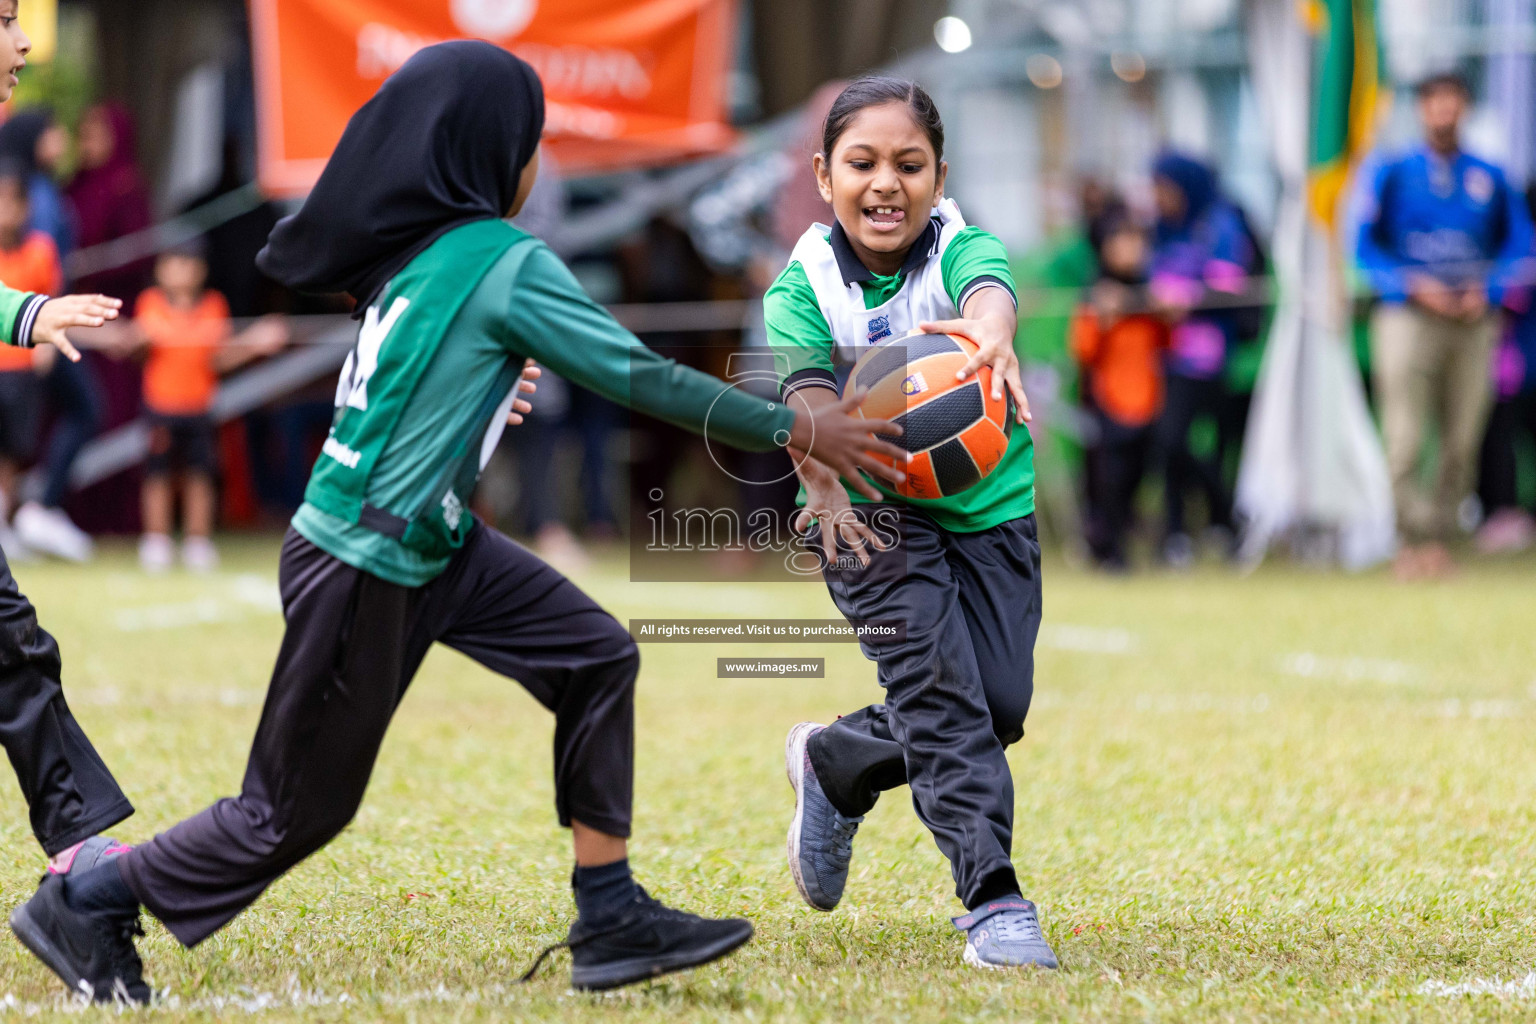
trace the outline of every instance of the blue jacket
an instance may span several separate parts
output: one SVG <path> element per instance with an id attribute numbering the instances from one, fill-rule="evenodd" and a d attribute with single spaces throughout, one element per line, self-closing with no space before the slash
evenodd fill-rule
<path id="1" fill-rule="evenodd" d="M 1499 167 L 1461 151 L 1447 160 L 1421 144 L 1396 159 L 1383 163 L 1377 172 L 1364 209 L 1357 244 L 1357 261 L 1385 302 L 1406 302 L 1409 272 L 1424 273 L 1452 285 L 1486 284 L 1491 303 L 1500 303 L 1505 286 L 1516 281 L 1532 248 L 1532 225 L 1522 196 L 1510 186 Z"/>

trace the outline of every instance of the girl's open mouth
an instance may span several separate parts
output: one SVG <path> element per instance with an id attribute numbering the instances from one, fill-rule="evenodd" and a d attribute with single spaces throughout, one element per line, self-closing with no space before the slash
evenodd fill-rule
<path id="1" fill-rule="evenodd" d="M 885 206 L 866 207 L 862 211 L 865 218 L 871 225 L 881 230 L 891 230 L 901 225 L 905 218 L 905 211 L 898 208 Z"/>

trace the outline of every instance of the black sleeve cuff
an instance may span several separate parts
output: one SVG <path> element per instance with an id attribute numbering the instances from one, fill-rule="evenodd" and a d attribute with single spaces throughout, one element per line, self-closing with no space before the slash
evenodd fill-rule
<path id="1" fill-rule="evenodd" d="M 43 304 L 50 300 L 50 296 L 43 294 L 33 294 L 24 300 L 18 311 L 12 326 L 11 335 L 13 345 L 22 348 L 33 348 L 32 334 L 38 314 Z"/>
<path id="2" fill-rule="evenodd" d="M 1003 279 L 994 275 L 981 275 L 968 282 L 958 299 L 957 306 L 959 312 L 963 317 L 965 305 L 976 292 L 986 287 L 998 287 L 1006 291 L 1017 310 L 1018 300 L 1013 288 Z"/>
<path id="3" fill-rule="evenodd" d="M 790 374 L 781 385 L 781 398 L 785 398 L 794 392 L 806 388 L 819 387 L 830 388 L 835 394 L 838 389 L 836 377 L 832 372 L 818 368 L 808 368 Z"/>

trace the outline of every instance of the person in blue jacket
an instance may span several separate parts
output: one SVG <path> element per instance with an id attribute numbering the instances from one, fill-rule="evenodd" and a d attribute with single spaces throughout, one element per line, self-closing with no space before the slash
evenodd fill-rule
<path id="1" fill-rule="evenodd" d="M 1401 547 L 1395 568 L 1402 579 L 1441 576 L 1453 569 L 1447 544 L 1455 530 L 1457 507 L 1472 487 L 1478 450 L 1493 398 L 1490 363 L 1498 335 L 1497 309 L 1507 289 L 1527 274 L 1533 228 L 1521 197 L 1498 167 L 1462 150 L 1459 129 L 1471 96 L 1464 78 L 1447 72 L 1427 78 L 1416 90 L 1425 141 L 1379 166 L 1365 206 L 1357 242 L 1357 260 L 1382 300 L 1372 318 L 1372 370 L 1391 476 Z M 1422 449 L 1432 423 L 1440 445 L 1434 479 L 1427 487 L 1420 479 Z"/>

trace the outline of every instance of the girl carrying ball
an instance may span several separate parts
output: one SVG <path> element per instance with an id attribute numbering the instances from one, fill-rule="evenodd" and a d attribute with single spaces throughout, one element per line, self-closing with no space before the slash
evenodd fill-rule
<path id="1" fill-rule="evenodd" d="M 956 203 L 944 195 L 943 122 L 929 95 L 913 82 L 869 76 L 849 84 L 830 109 L 813 167 L 821 195 L 833 207 L 834 223 L 809 227 L 764 301 L 769 341 L 789 362 L 782 390 L 788 402 L 816 409 L 839 401 L 836 369 L 879 343 L 918 331 L 967 337 L 979 348 L 957 375 L 962 380 L 989 366 L 994 400 L 1012 399 L 1017 423 L 993 472 L 965 490 L 937 498 L 907 498 L 882 485 L 879 501 L 866 498 L 865 487 L 808 460 L 797 460 L 804 508 L 796 524 L 825 555 L 823 574 L 836 605 L 850 621 L 893 620 L 905 628 L 898 637 L 865 636 L 860 645 L 877 667 L 886 699 L 824 725 L 801 722 L 786 737 L 786 767 L 797 797 L 787 850 L 797 889 L 810 906 L 830 912 L 843 896 L 857 827 L 883 791 L 907 785 L 919 816 L 951 863 L 957 894 L 968 911 L 953 922 L 968 935 L 963 960 L 980 967 L 1058 966 L 1031 902 L 1023 898 L 1011 858 L 1014 790 L 1004 748 L 1021 739 L 1032 692 L 1033 651 L 1041 616 L 1040 555 L 1034 513 L 1032 444 L 1013 340 L 1017 325 L 1016 298 L 1005 249 L 997 237 L 965 223 Z"/>

